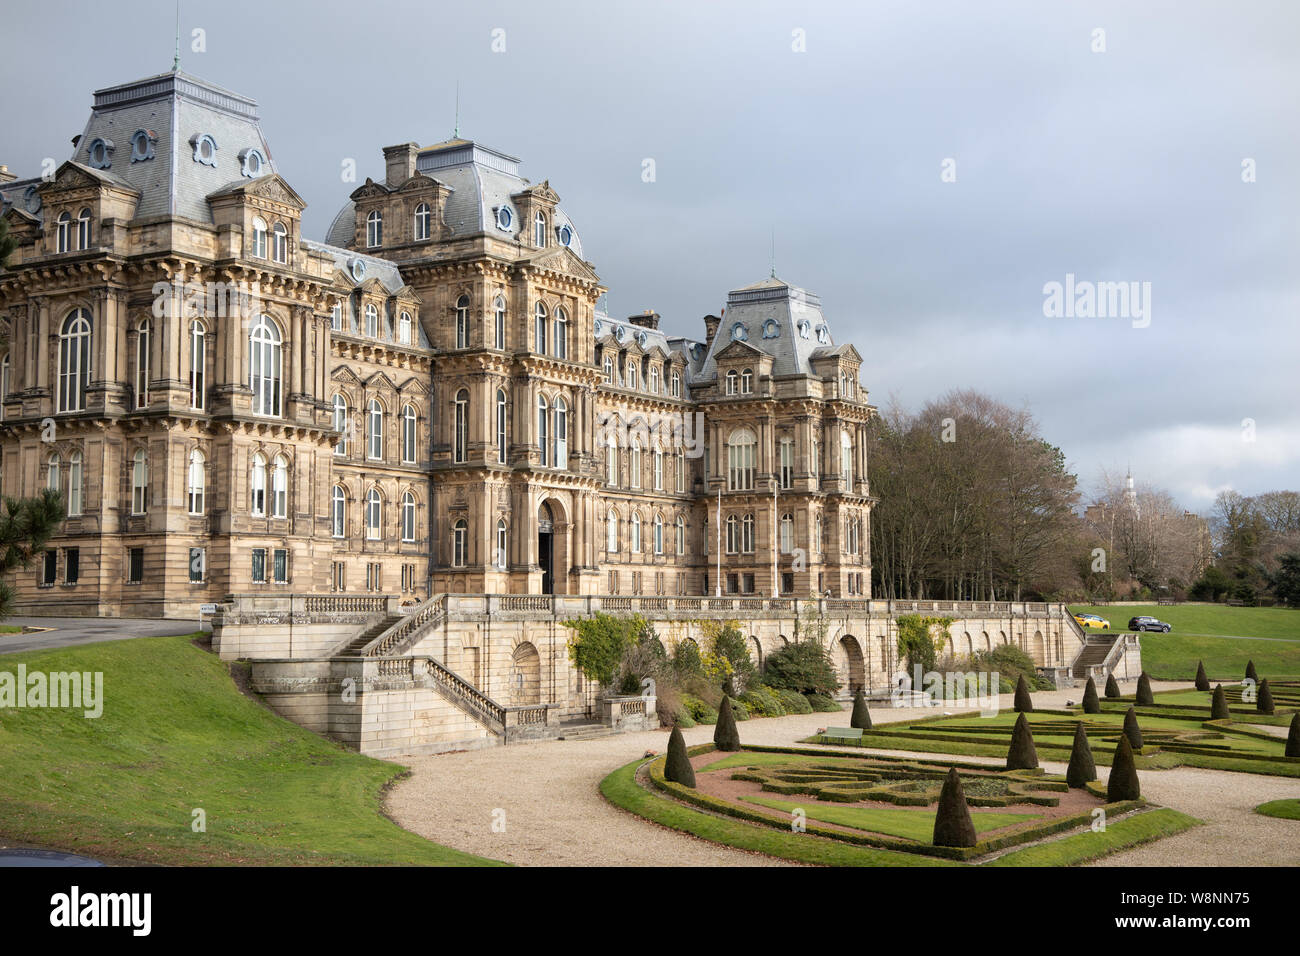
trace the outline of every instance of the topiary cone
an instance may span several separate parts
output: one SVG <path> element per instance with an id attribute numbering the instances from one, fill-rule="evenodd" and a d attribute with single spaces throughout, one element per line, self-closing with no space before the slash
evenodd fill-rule
<path id="1" fill-rule="evenodd" d="M 1300 711 L 1293 715 L 1290 725 L 1286 746 L 1284 753 L 1286 757 L 1300 757 Z"/>
<path id="2" fill-rule="evenodd" d="M 1134 755 L 1127 736 L 1121 735 L 1112 763 L 1107 788 L 1107 803 L 1128 800 L 1140 799 L 1140 785 L 1134 761 Z"/>
<path id="3" fill-rule="evenodd" d="M 1035 744 L 1025 715 L 1023 711 L 1016 720 L 1008 753 L 1006 770 L 1033 769 L 1038 768 L 1038 761 Z"/>
<path id="4" fill-rule="evenodd" d="M 664 771 L 665 779 L 693 788 L 696 786 L 695 773 L 687 755 L 684 740 L 679 727 L 675 724 L 671 732 L 667 752 Z"/>
<path id="5" fill-rule="evenodd" d="M 1257 711 L 1264 714 L 1270 715 L 1274 714 L 1275 710 L 1268 679 L 1265 679 L 1260 683 L 1257 698 Z"/>
<path id="6" fill-rule="evenodd" d="M 1246 678 L 1258 684 L 1259 678 L 1253 660 L 1248 661 L 1245 673 Z"/>
<path id="7" fill-rule="evenodd" d="M 1068 786 L 1072 788 L 1083 788 L 1086 783 L 1097 779 L 1095 763 L 1082 721 L 1076 723 L 1074 739 L 1066 776 Z"/>
<path id="8" fill-rule="evenodd" d="M 717 750 L 729 752 L 739 751 L 741 747 L 737 726 L 730 698 L 724 694 L 719 710 L 713 739 Z"/>
<path id="9" fill-rule="evenodd" d="M 1111 699 L 1119 698 L 1121 695 L 1120 689 L 1112 672 L 1108 675 L 1104 693 L 1106 698 Z"/>
<path id="10" fill-rule="evenodd" d="M 1152 691 L 1149 677 L 1144 670 L 1139 677 L 1135 696 L 1136 704 L 1144 706 L 1152 705 L 1155 703 Z"/>
<path id="11" fill-rule="evenodd" d="M 873 727 L 872 721 L 863 690 L 859 688 L 855 694 L 854 699 L 850 724 L 852 728 L 867 730 Z"/>
<path id="12" fill-rule="evenodd" d="M 1217 685 L 1212 696 L 1211 715 L 1211 720 L 1230 719 L 1230 711 L 1222 685 Z"/>
<path id="13" fill-rule="evenodd" d="M 1033 711 L 1032 702 L 1028 686 L 1022 673 L 1018 678 L 1014 695 L 1013 710 L 1019 713 L 1028 713 Z"/>
<path id="14" fill-rule="evenodd" d="M 1210 684 L 1202 661 L 1198 661 L 1198 666 L 1195 678 L 1195 686 L 1198 691 L 1210 691 Z"/>
<path id="15" fill-rule="evenodd" d="M 970 847 L 976 845 L 977 837 L 960 778 L 955 768 L 951 768 L 943 786 L 937 806 L 932 842 L 934 846 Z"/>
<path id="16" fill-rule="evenodd" d="M 1134 707 L 1130 706 L 1125 716 L 1123 726 L 1123 733 L 1126 738 L 1134 749 L 1140 750 L 1143 745 L 1143 739 L 1142 734 L 1137 718 Z"/>
<path id="17" fill-rule="evenodd" d="M 1082 709 L 1085 714 L 1096 714 L 1100 713 L 1100 706 L 1094 679 L 1090 676 L 1087 681 L 1082 702 Z"/>

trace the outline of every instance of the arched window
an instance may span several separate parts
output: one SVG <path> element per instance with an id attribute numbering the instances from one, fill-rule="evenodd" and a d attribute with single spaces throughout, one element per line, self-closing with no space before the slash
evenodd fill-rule
<path id="1" fill-rule="evenodd" d="M 607 512 L 606 525 L 606 552 L 609 554 L 614 554 L 618 552 L 618 518 L 616 512 L 612 509 Z"/>
<path id="2" fill-rule="evenodd" d="M 567 359 L 567 314 L 563 308 L 557 307 L 554 320 L 553 332 L 554 344 L 554 355 L 558 358 Z"/>
<path id="3" fill-rule="evenodd" d="M 46 488 L 56 493 L 61 493 L 61 476 L 60 472 L 61 464 L 59 454 L 56 452 L 50 455 L 48 459 L 47 482 Z"/>
<path id="4" fill-rule="evenodd" d="M 373 398 L 368 402 L 367 425 L 367 436 L 368 440 L 367 457 L 371 460 L 381 460 L 383 456 L 383 409 L 378 400 Z"/>
<path id="5" fill-rule="evenodd" d="M 383 237 L 383 218 L 382 213 L 377 210 L 372 210 L 367 217 L 367 247 L 372 248 L 378 247 L 382 245 Z"/>
<path id="6" fill-rule="evenodd" d="M 132 514 L 140 515 L 146 513 L 148 502 L 148 463 L 145 449 L 138 449 L 133 455 L 132 478 Z"/>
<path id="7" fill-rule="evenodd" d="M 649 385 L 649 389 L 652 394 L 660 394 L 660 371 L 657 364 L 652 363 L 650 367 Z"/>
<path id="8" fill-rule="evenodd" d="M 372 487 L 367 493 L 366 514 L 366 537 L 370 540 L 379 540 L 382 536 L 382 498 L 377 489 Z"/>
<path id="9" fill-rule="evenodd" d="M 737 395 L 738 375 L 737 371 L 732 369 L 727 372 L 726 377 L 726 395 Z"/>
<path id="10" fill-rule="evenodd" d="M 407 543 L 414 542 L 416 535 L 416 502 L 414 494 L 408 491 L 403 495 L 401 522 L 401 540 Z"/>
<path id="11" fill-rule="evenodd" d="M 567 440 L 567 405 L 563 397 L 556 396 L 554 410 L 554 466 L 558 468 L 567 468 L 568 461 Z"/>
<path id="12" fill-rule="evenodd" d="M 550 444 L 549 437 L 549 407 L 545 397 L 539 394 L 538 401 L 538 444 L 540 452 L 540 465 L 544 467 L 550 464 L 548 452 Z"/>
<path id="13" fill-rule="evenodd" d="M 343 307 L 341 301 L 336 301 L 332 308 L 330 325 L 331 331 L 343 331 Z"/>
<path id="14" fill-rule="evenodd" d="M 753 491 L 754 479 L 756 440 L 753 432 L 746 428 L 741 428 L 732 432 L 728 444 L 728 491 Z"/>
<path id="15" fill-rule="evenodd" d="M 675 454 L 675 466 L 674 470 L 675 486 L 675 492 L 680 494 L 686 492 L 686 460 L 684 450 L 678 449 Z"/>
<path id="16" fill-rule="evenodd" d="M 469 344 L 469 313 L 470 301 L 468 296 L 462 295 L 457 300 L 455 314 L 455 347 L 459 349 L 467 348 Z"/>
<path id="17" fill-rule="evenodd" d="M 267 476 L 266 461 L 262 453 L 255 453 L 250 470 L 250 514 L 259 517 L 266 515 L 266 492 Z"/>
<path id="18" fill-rule="evenodd" d="M 266 221 L 259 217 L 255 217 L 252 221 L 252 245 L 250 251 L 252 258 L 267 259 L 267 237 L 268 233 Z"/>
<path id="19" fill-rule="evenodd" d="M 335 539 L 344 537 L 345 531 L 346 503 L 346 493 L 341 486 L 335 485 L 331 492 L 331 525 L 332 535 Z"/>
<path id="20" fill-rule="evenodd" d="M 56 252 L 63 253 L 72 251 L 72 218 L 70 213 L 65 211 L 58 217 L 56 229 Z"/>
<path id="21" fill-rule="evenodd" d="M 808 463 L 809 470 L 812 476 L 816 478 L 819 472 L 820 455 L 819 442 L 814 438 L 810 444 L 810 453 Z"/>
<path id="22" fill-rule="evenodd" d="M 262 314 L 250 333 L 250 386 L 253 392 L 252 411 L 256 415 L 277 416 L 281 415 L 281 336 L 278 328 L 269 316 Z"/>
<path id="23" fill-rule="evenodd" d="M 613 384 L 614 369 L 614 365 L 612 356 L 606 355 L 603 361 L 603 366 L 604 380 L 605 384 Z"/>
<path id="24" fill-rule="evenodd" d="M 538 302 L 535 308 L 535 351 L 540 354 L 547 354 L 547 311 L 544 303 Z"/>
<path id="25" fill-rule="evenodd" d="M 820 554 L 823 550 L 823 518 L 819 515 L 815 518 L 814 529 L 814 537 L 813 548 L 814 552 Z"/>
<path id="26" fill-rule="evenodd" d="M 630 549 L 632 553 L 641 553 L 641 518 L 639 514 L 634 512 L 631 518 L 631 547 Z"/>
<path id="27" fill-rule="evenodd" d="M 746 369 L 741 372 L 741 394 L 751 394 L 753 390 L 753 374 L 752 369 Z"/>
<path id="28" fill-rule="evenodd" d="M 671 379 L 671 388 L 670 393 L 673 398 L 681 398 L 681 375 L 679 371 L 673 371 Z"/>
<path id="29" fill-rule="evenodd" d="M 464 567 L 467 562 L 468 538 L 468 528 L 466 519 L 458 519 L 453 526 L 452 557 L 452 564 L 456 567 Z"/>
<path id="30" fill-rule="evenodd" d="M 683 517 L 678 516 L 675 523 L 676 533 L 676 554 L 680 556 L 685 554 L 685 522 Z"/>
<path id="31" fill-rule="evenodd" d="M 781 516 L 780 523 L 780 552 L 784 554 L 788 554 L 792 553 L 794 546 L 794 518 L 792 513 L 786 513 Z"/>
<path id="32" fill-rule="evenodd" d="M 150 383 L 150 342 L 151 324 L 148 319 L 144 319 L 137 326 L 136 372 L 135 393 L 135 407 L 138 409 L 147 407 L 148 403 Z"/>
<path id="33" fill-rule="evenodd" d="M 206 337 L 206 328 L 200 320 L 193 320 L 190 325 L 190 402 L 193 409 L 201 410 L 205 407 Z"/>
<path id="34" fill-rule="evenodd" d="M 404 345 L 408 345 L 412 344 L 413 340 L 412 332 L 413 326 L 412 318 L 409 312 L 404 311 L 400 313 L 398 325 L 398 343 Z"/>
<path id="35" fill-rule="evenodd" d="M 84 410 L 91 371 L 91 348 L 92 326 L 89 312 L 84 309 L 76 309 L 67 316 L 62 326 L 60 336 L 59 393 L 58 410 L 63 413 Z"/>
<path id="36" fill-rule="evenodd" d="M 467 461 L 468 429 L 468 414 L 469 394 L 467 389 L 462 389 L 457 392 L 455 400 L 454 433 L 454 442 L 453 457 L 455 462 L 459 463 Z"/>
<path id="37" fill-rule="evenodd" d="M 636 389 L 638 385 L 639 369 L 640 371 L 639 361 L 629 358 L 626 369 L 626 384 L 628 389 Z"/>
<path id="38" fill-rule="evenodd" d="M 272 234 L 272 258 L 274 262 L 283 264 L 287 262 L 288 228 L 281 222 L 276 222 L 273 227 Z"/>
<path id="39" fill-rule="evenodd" d="M 414 240 L 419 241 L 427 240 L 430 236 L 431 212 L 428 203 L 421 202 L 416 207 L 414 215 Z"/>
<path id="40" fill-rule="evenodd" d="M 498 569 L 505 570 L 508 562 L 508 528 L 504 519 L 499 519 L 496 528 L 496 565 Z"/>
<path id="41" fill-rule="evenodd" d="M 535 214 L 534 223 L 534 244 L 538 247 L 545 247 L 547 243 L 546 217 L 540 210 Z"/>
<path id="42" fill-rule="evenodd" d="M 272 516 L 276 518 L 287 518 L 287 472 L 288 468 L 287 461 L 283 456 L 277 455 L 274 459 L 272 465 Z"/>
<path id="43" fill-rule="evenodd" d="M 67 515 L 71 517 L 82 515 L 83 458 L 80 450 L 74 450 L 70 456 L 68 473 Z"/>
<path id="44" fill-rule="evenodd" d="M 734 515 L 729 515 L 726 520 L 726 553 L 731 554 L 739 553 L 740 548 L 739 523 L 738 518 Z"/>
<path id="45" fill-rule="evenodd" d="M 853 455 L 854 451 L 852 437 L 846 432 L 841 432 L 841 472 L 845 481 L 845 491 L 851 492 L 853 480 Z"/>
<path id="46" fill-rule="evenodd" d="M 748 554 L 754 553 L 754 518 L 753 514 L 746 514 L 742 521 L 742 552 Z"/>
<path id="47" fill-rule="evenodd" d="M 365 319 L 365 333 L 368 337 L 377 338 L 379 333 L 378 314 L 378 308 L 372 303 L 368 303 L 365 307 L 364 311 Z"/>
<path id="48" fill-rule="evenodd" d="M 502 389 L 498 389 L 496 395 L 496 443 L 499 463 L 505 464 L 507 460 L 507 403 L 506 392 Z"/>
<path id="49" fill-rule="evenodd" d="M 656 514 L 653 520 L 653 539 L 654 553 L 657 555 L 663 555 L 664 546 L 663 536 L 664 532 L 662 515 Z"/>
<path id="50" fill-rule="evenodd" d="M 616 445 L 611 438 L 606 447 L 606 462 L 607 484 L 612 487 L 617 486 L 618 480 L 618 450 Z"/>
<path id="51" fill-rule="evenodd" d="M 188 513 L 194 515 L 200 515 L 204 513 L 205 507 L 205 488 L 206 484 L 205 469 L 205 460 L 201 451 L 196 448 L 192 450 L 189 456 L 187 482 L 187 497 Z"/>
<path id="52" fill-rule="evenodd" d="M 638 490 L 641 486 L 641 469 L 642 459 L 639 438 L 633 437 L 629 443 L 629 487 Z"/>
<path id="53" fill-rule="evenodd" d="M 408 464 L 414 464 L 417 459 L 416 451 L 417 433 L 417 414 L 413 405 L 407 404 L 402 408 L 402 462 Z"/>
<path id="54" fill-rule="evenodd" d="M 7 399 L 11 385 L 11 367 L 10 356 L 7 351 L 1 361 L 0 359 L 0 418 L 3 418 L 4 412 L 3 402 Z"/>
<path id="55" fill-rule="evenodd" d="M 495 348 L 504 350 L 506 346 L 506 306 L 505 299 L 501 296 L 497 296 L 494 303 L 495 319 Z"/>
<path id="56" fill-rule="evenodd" d="M 346 400 L 341 394 L 336 393 L 333 397 L 333 428 L 341 434 L 334 448 L 334 454 L 339 457 L 346 457 L 348 445 L 348 408 Z"/>
<path id="57" fill-rule="evenodd" d="M 84 208 L 79 212 L 77 226 L 78 226 L 77 247 L 80 250 L 89 250 L 91 243 L 91 230 L 92 218 L 90 208 Z"/>
<path id="58" fill-rule="evenodd" d="M 663 451 L 658 447 L 654 447 L 652 454 L 652 465 L 653 487 L 655 491 L 663 491 Z"/>

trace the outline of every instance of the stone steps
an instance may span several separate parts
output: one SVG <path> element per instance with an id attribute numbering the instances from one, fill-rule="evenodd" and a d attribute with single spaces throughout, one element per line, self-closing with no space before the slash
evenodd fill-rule
<path id="1" fill-rule="evenodd" d="M 593 739 L 613 735 L 616 731 L 610 727 L 600 723 L 587 723 L 575 725 L 561 726 L 557 738 L 561 740 L 580 740 Z"/>
<path id="2" fill-rule="evenodd" d="M 389 616 L 376 623 L 360 634 L 341 652 L 339 656 L 358 656 L 364 647 L 385 631 L 401 620 L 401 616 Z"/>

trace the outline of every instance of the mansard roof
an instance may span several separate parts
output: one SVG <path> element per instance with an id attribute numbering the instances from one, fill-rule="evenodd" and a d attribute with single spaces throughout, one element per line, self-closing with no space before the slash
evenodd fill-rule
<path id="1" fill-rule="evenodd" d="M 773 358 L 773 376 L 811 374 L 810 357 L 819 349 L 833 344 L 829 327 L 822 313 L 819 298 L 816 294 L 790 284 L 774 275 L 730 292 L 720 325 L 699 373 L 701 380 L 716 379 L 716 357 L 735 341 L 741 341 Z"/>

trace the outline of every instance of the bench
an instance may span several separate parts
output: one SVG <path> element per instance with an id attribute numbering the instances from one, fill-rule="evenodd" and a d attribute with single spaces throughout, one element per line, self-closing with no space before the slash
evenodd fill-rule
<path id="1" fill-rule="evenodd" d="M 1169 598 L 1163 598 L 1158 600 L 1158 606 L 1176 606 L 1178 602 L 1176 600 Z"/>
<path id="2" fill-rule="evenodd" d="M 855 728 L 832 728 L 827 728 L 819 737 L 820 741 L 836 740 L 845 741 L 856 741 L 860 742 L 863 735 L 863 730 Z"/>

